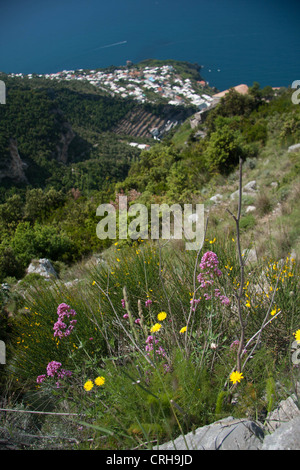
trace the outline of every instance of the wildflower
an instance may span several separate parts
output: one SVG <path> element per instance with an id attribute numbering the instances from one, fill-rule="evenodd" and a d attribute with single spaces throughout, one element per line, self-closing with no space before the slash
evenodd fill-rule
<path id="1" fill-rule="evenodd" d="M 135 322 L 136 324 L 140 324 L 141 320 L 140 318 L 136 319 Z"/>
<path id="2" fill-rule="evenodd" d="M 157 319 L 160 321 L 166 320 L 164 319 L 167 317 L 167 313 L 165 312 L 161 312 L 157 315 Z"/>
<path id="3" fill-rule="evenodd" d="M 157 323 L 151 328 L 150 332 L 152 333 L 156 333 L 155 332 L 159 331 L 162 325 L 161 325 L 158 323 Z"/>
<path id="4" fill-rule="evenodd" d="M 90 391 L 93 387 L 94 386 L 92 381 L 90 380 L 89 380 L 84 384 L 84 388 L 86 391 Z"/>
<path id="5" fill-rule="evenodd" d="M 216 240 L 216 238 L 215 237 L 212 241 L 211 239 L 209 243 L 211 244 L 214 244 Z"/>
<path id="6" fill-rule="evenodd" d="M 51 377 L 54 377 L 57 372 L 61 366 L 62 364 L 60 362 L 54 361 L 52 361 L 48 363 L 47 368 L 47 375 Z"/>
<path id="7" fill-rule="evenodd" d="M 123 315 L 123 318 L 127 319 L 128 317 L 129 319 L 129 315 L 127 313 Z"/>
<path id="8" fill-rule="evenodd" d="M 69 336 L 78 320 L 74 319 L 70 320 L 68 325 L 62 320 L 66 317 L 68 320 L 76 315 L 76 311 L 72 309 L 71 308 L 70 306 L 65 303 L 63 303 L 58 306 L 57 311 L 58 319 L 53 328 L 54 332 L 54 337 L 58 337 L 57 336 L 61 339 L 61 338 Z"/>
<path id="9" fill-rule="evenodd" d="M 46 376 L 44 373 L 43 375 L 39 375 L 36 380 L 37 383 L 40 384 L 45 380 Z"/>
<path id="10" fill-rule="evenodd" d="M 231 349 L 238 348 L 239 344 L 239 340 L 235 340 L 231 343 L 230 348 Z"/>
<path id="11" fill-rule="evenodd" d="M 239 371 L 235 371 L 231 373 L 230 377 L 230 381 L 234 384 L 241 381 L 244 377 L 243 377 L 242 373 L 238 372 Z"/>
<path id="12" fill-rule="evenodd" d="M 121 299 L 122 307 L 125 308 L 125 299 Z"/>
<path id="13" fill-rule="evenodd" d="M 229 298 L 224 295 L 221 295 L 220 298 L 222 304 L 227 306 L 231 303 L 230 302 Z"/>
<path id="14" fill-rule="evenodd" d="M 185 327 L 181 328 L 180 333 L 181 334 L 183 334 L 185 331 L 186 333 L 187 327 L 186 325 Z"/>
<path id="15" fill-rule="evenodd" d="M 278 311 L 279 311 L 276 307 L 272 309 L 270 313 L 273 317 Z"/>
<path id="16" fill-rule="evenodd" d="M 102 377 L 97 377 L 94 381 L 94 383 L 98 386 L 103 386 L 105 382 L 105 378 L 101 376 Z"/>
<path id="17" fill-rule="evenodd" d="M 295 338 L 298 343 L 300 343 L 300 329 L 298 329 L 294 334 Z"/>
<path id="18" fill-rule="evenodd" d="M 152 300 L 148 299 L 145 301 L 145 306 L 147 307 L 151 305 L 152 304 Z"/>

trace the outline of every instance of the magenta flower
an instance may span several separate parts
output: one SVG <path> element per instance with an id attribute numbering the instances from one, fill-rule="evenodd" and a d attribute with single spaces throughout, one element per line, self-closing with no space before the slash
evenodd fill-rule
<path id="1" fill-rule="evenodd" d="M 145 301 L 145 306 L 147 307 L 151 305 L 152 304 L 152 300 L 148 299 Z"/>
<path id="2" fill-rule="evenodd" d="M 64 303 L 63 303 L 58 306 L 57 311 L 58 319 L 53 328 L 54 332 L 54 337 L 59 337 L 61 340 L 61 338 L 69 336 L 77 322 L 77 320 L 73 318 L 73 319 L 69 321 L 69 326 L 65 323 L 64 319 L 67 318 L 68 320 L 76 315 L 76 312 L 68 305 Z"/>
<path id="3" fill-rule="evenodd" d="M 123 315 L 123 318 L 127 319 L 128 317 L 129 319 L 129 315 L 127 313 Z"/>
<path id="4" fill-rule="evenodd" d="M 41 374 L 43 375 L 39 375 L 36 380 L 37 383 L 40 384 L 45 380 L 46 376 L 45 374 Z"/>
<path id="5" fill-rule="evenodd" d="M 125 308 L 125 299 L 121 299 L 122 307 Z"/>

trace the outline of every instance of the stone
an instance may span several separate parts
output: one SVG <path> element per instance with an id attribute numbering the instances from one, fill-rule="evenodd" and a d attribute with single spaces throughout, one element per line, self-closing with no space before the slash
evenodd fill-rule
<path id="1" fill-rule="evenodd" d="M 34 273 L 38 274 L 48 279 L 52 278 L 53 277 L 57 278 L 57 274 L 52 265 L 50 261 L 46 258 L 42 258 L 42 259 L 32 261 L 27 269 L 27 274 Z"/>
<path id="2" fill-rule="evenodd" d="M 220 194 L 216 194 L 216 195 L 210 198 L 210 201 L 214 202 L 216 204 L 220 202 L 222 200 L 223 196 Z"/>
<path id="3" fill-rule="evenodd" d="M 253 248 L 249 249 L 247 249 L 243 250 L 242 254 L 244 259 L 245 264 L 252 263 L 256 262 L 257 261 L 257 257 L 256 250 Z"/>
<path id="4" fill-rule="evenodd" d="M 271 434 L 265 436 L 263 444 L 260 450 L 300 450 L 300 416 L 298 416 L 293 419 L 287 422 L 282 424 Z"/>
<path id="5" fill-rule="evenodd" d="M 299 143 L 288 147 L 288 153 L 300 151 L 300 143 Z"/>
<path id="6" fill-rule="evenodd" d="M 246 209 L 246 211 L 244 212 L 249 213 L 254 212 L 256 209 L 256 207 L 252 205 L 249 205 Z"/>
<path id="7" fill-rule="evenodd" d="M 249 182 L 243 187 L 242 192 L 242 196 L 252 195 L 255 194 L 257 187 L 256 180 L 254 180 Z M 232 193 L 230 197 L 232 200 L 239 196 L 239 190 L 236 190 L 236 191 Z"/>
<path id="8" fill-rule="evenodd" d="M 256 181 L 257 180 L 255 180 L 248 182 L 244 187 L 244 189 L 243 187 L 244 192 L 249 192 L 256 191 L 257 186 Z"/>
<path id="9" fill-rule="evenodd" d="M 163 444 L 157 447 L 158 450 L 257 450 L 261 448 L 263 443 L 264 433 L 263 426 L 259 423 L 245 419 L 236 419 L 231 416 L 206 426 L 198 428 L 195 432 L 191 432 L 184 436 L 180 436 L 173 441 Z"/>

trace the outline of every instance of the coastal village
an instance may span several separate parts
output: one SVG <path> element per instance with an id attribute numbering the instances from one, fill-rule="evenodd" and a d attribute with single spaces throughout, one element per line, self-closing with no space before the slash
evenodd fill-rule
<path id="1" fill-rule="evenodd" d="M 130 98 L 142 103 L 151 101 L 155 101 L 160 97 L 164 101 L 170 105 L 179 106 L 194 106 L 200 110 L 209 108 L 215 99 L 209 94 L 209 89 L 204 91 L 207 84 L 204 80 L 195 82 L 188 78 L 183 79 L 175 70 L 173 66 L 167 65 L 153 67 L 146 66 L 142 68 L 132 67 L 125 67 L 117 68 L 112 71 L 100 70 L 93 70 L 87 71 L 82 69 L 76 70 L 65 70 L 56 73 L 33 75 L 35 74 L 10 74 L 10 76 L 26 77 L 29 79 L 36 77 L 46 78 L 52 80 L 71 80 L 86 81 L 108 93 L 112 96 L 119 96 L 123 98 Z"/>
<path id="2" fill-rule="evenodd" d="M 46 74 L 30 74 L 26 75 L 21 73 L 16 74 L 12 73 L 8 76 L 31 79 L 40 78 L 62 81 L 62 80 L 71 81 L 75 80 L 89 83 L 111 96 L 135 100 L 139 103 L 164 103 L 176 107 L 195 107 L 194 116 L 190 120 L 191 127 L 196 128 L 202 119 L 202 115 L 217 105 L 221 99 L 230 90 L 226 90 L 214 94 L 206 81 L 202 79 L 198 80 L 183 77 L 172 65 L 165 64 L 160 66 L 134 66 L 129 60 L 126 66 L 120 67 L 111 67 L 107 69 L 87 70 L 82 69 L 74 70 L 64 70 L 59 72 Z M 149 133 L 155 140 L 159 140 L 162 135 L 178 124 L 177 119 L 166 122 L 160 130 L 156 127 L 149 129 Z M 248 85 L 242 84 L 232 87 L 240 94 L 248 94 Z M 151 148 L 148 144 L 133 142 L 129 144 L 142 150 Z"/>

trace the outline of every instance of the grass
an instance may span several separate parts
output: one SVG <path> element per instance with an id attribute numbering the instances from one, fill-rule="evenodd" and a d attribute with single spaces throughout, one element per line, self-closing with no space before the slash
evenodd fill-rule
<path id="1" fill-rule="evenodd" d="M 275 319 L 261 332 L 260 347 L 251 357 L 252 342 L 241 360 L 246 362 L 242 382 L 234 386 L 229 380 L 230 374 L 236 367 L 237 351 L 233 345 L 240 336 L 236 298 L 239 289 L 240 271 L 237 253 L 236 239 L 213 237 L 209 232 L 196 266 L 196 276 L 200 273 L 199 262 L 203 254 L 212 251 L 217 254 L 221 276 L 214 276 L 213 291 L 202 290 L 195 276 L 196 253 L 179 249 L 178 244 L 170 242 L 163 246 L 150 242 L 141 242 L 120 249 L 117 243 L 107 254 L 106 263 L 83 268 L 80 282 L 67 288 L 63 282 L 34 282 L 27 293 L 23 309 L 14 320 L 14 334 L 7 368 L 10 396 L 19 396 L 24 410 L 51 411 L 54 415 L 37 415 L 35 424 L 42 436 L 50 432 L 58 439 L 68 438 L 73 448 L 118 449 L 144 448 L 173 439 L 179 435 L 228 415 L 244 416 L 246 412 L 255 419 L 270 407 L 270 381 L 272 377 L 285 383 L 287 376 L 292 374 L 289 358 L 293 334 L 299 327 L 298 267 L 296 261 L 286 258 L 283 265 L 273 260 L 263 260 L 254 267 L 247 267 L 243 292 L 242 313 L 247 322 L 245 344 L 258 332 L 265 320 Z M 70 336 L 59 339 L 53 336 L 53 326 L 57 318 L 57 306 L 64 302 L 71 306 L 76 312 L 77 323 Z M 57 360 L 63 369 L 72 370 L 72 375 L 59 380 L 55 377 L 48 377 L 39 385 L 36 381 L 37 376 L 46 374 L 47 363 Z M 214 294 L 214 288 L 231 300 L 229 305 L 222 304 Z M 232 386 L 238 397 L 238 405 L 231 405 Z M 158 324 L 159 328 L 151 334 L 151 328 Z M 101 384 L 97 386 L 97 377 L 103 377 Z M 192 298 L 201 300 L 191 305 Z M 62 421 L 66 423 L 64 433 L 61 425 Z M 275 290 L 276 300 L 271 302 Z M 146 300 L 153 302 L 146 307 Z M 160 311 L 166 314 L 158 317 Z"/>
<path id="2" fill-rule="evenodd" d="M 291 360 L 291 346 L 300 323 L 299 296 L 299 178 L 295 157 L 269 143 L 255 165 L 245 165 L 244 181 L 257 180 L 260 192 L 242 199 L 241 250 L 256 247 L 258 262 L 246 264 L 244 282 L 241 290 L 241 268 L 238 257 L 238 241 L 234 222 L 225 209 L 237 212 L 237 201 L 230 201 L 230 194 L 237 189 L 238 174 L 230 175 L 230 193 L 223 178 L 215 178 L 213 191 L 224 195 L 221 205 L 210 205 L 207 234 L 200 254 L 184 250 L 184 243 L 174 240 L 164 244 L 139 240 L 131 245 L 117 242 L 101 256 L 102 262 L 80 263 L 59 280 L 47 282 L 32 278 L 19 284 L 15 291 L 13 314 L 10 318 L 10 340 L 5 379 L 1 385 L 7 408 L 53 413 L 17 418 L 29 432 L 53 436 L 53 445 L 81 449 L 146 449 L 229 415 L 264 420 L 265 414 L 291 393 L 299 371 Z M 60 339 L 53 337 L 53 326 L 57 319 L 57 306 L 65 302 L 76 311 L 77 324 L 70 336 Z M 213 276 L 214 284 L 210 291 L 202 288 L 196 277 L 202 272 L 199 264 L 203 255 L 211 250 L 217 255 L 222 276 Z M 243 380 L 235 385 L 230 380 L 230 372 L 237 369 L 238 343 L 242 335 L 237 298 L 242 290 L 240 313 L 245 325 L 243 345 L 247 348 L 240 355 Z M 37 376 L 46 374 L 47 363 L 57 361 L 73 374 L 58 381 L 56 377 L 47 377 L 40 385 L 36 381 Z M 9 414 L 0 423 L 11 428 L 16 418 Z M 230 300 L 229 306 L 220 302 L 214 288 Z M 250 204 L 256 207 L 256 212 L 247 214 L 244 209 Z M 97 377 L 105 378 L 101 385 L 97 385 Z M 66 286 L 65 280 L 80 280 Z M 273 210 L 279 203 L 280 211 L 274 215 Z M 166 316 L 162 321 L 158 315 L 164 311 Z M 18 298 L 18 288 L 22 296 Z"/>

